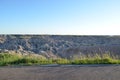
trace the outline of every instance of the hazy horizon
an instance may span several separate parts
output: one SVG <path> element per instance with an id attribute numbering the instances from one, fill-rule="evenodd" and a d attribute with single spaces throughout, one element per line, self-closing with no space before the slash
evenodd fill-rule
<path id="1" fill-rule="evenodd" d="M 120 35 L 120 30 L 119 32 L 120 26 L 120 22 L 119 24 L 120 18 L 120 1 L 118 0 L 58 0 L 60 1 L 52 0 L 0 0 L 0 34 L 34 34 L 41 35 L 39 34 L 56 35 Z"/>

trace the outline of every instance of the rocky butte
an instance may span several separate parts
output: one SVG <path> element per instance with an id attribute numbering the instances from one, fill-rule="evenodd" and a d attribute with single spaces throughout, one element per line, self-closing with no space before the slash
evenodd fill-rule
<path id="1" fill-rule="evenodd" d="M 53 58 L 60 57 L 67 58 L 71 58 L 76 55 L 77 56 L 83 54 L 94 54 L 96 53 L 101 54 L 108 53 L 115 54 L 119 55 L 120 53 L 120 36 L 86 36 L 68 35 L 0 35 L 0 52 L 14 52 L 24 54 L 28 54 L 28 53 L 32 54 L 36 54 L 44 56 L 48 58 Z"/>

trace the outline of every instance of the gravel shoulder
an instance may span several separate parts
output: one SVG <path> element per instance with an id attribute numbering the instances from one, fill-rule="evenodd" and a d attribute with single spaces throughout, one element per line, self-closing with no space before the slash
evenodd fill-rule
<path id="1" fill-rule="evenodd" d="M 0 67 L 0 80 L 120 80 L 120 65 L 44 65 L 40 66 L 10 66 Z"/>

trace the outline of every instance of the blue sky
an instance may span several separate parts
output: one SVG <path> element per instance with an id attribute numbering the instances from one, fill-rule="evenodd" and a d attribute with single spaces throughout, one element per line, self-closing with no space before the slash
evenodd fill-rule
<path id="1" fill-rule="evenodd" d="M 63 34 L 76 35 L 120 35 L 120 0 L 0 0 L 0 34 L 58 34 L 65 35 Z"/>

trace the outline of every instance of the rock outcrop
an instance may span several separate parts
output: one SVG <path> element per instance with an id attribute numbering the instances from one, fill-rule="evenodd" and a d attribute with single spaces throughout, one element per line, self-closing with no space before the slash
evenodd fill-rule
<path id="1" fill-rule="evenodd" d="M 8 51 L 8 52 L 12 50 L 13 51 L 19 52 L 22 53 L 33 53 L 43 55 L 47 57 L 47 58 L 64 57 L 69 58 L 75 56 L 73 55 L 85 54 L 102 53 L 106 53 L 108 52 L 120 55 L 120 36 L 77 36 L 63 35 L 65 36 L 59 35 L 0 35 L 0 52 Z"/>

